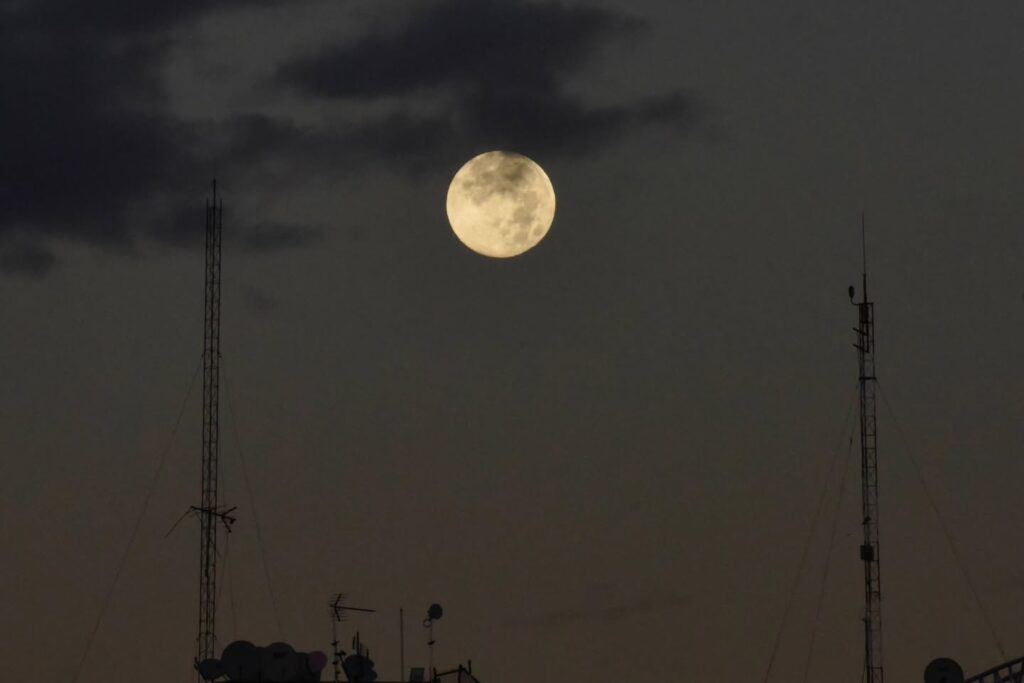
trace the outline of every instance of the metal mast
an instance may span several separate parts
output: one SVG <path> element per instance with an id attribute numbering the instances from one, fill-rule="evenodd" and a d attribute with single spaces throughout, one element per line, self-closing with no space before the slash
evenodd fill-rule
<path id="1" fill-rule="evenodd" d="M 199 516 L 201 524 L 199 594 L 199 619 L 195 665 L 215 657 L 216 639 L 215 623 L 216 609 L 216 573 L 218 522 L 223 523 L 228 533 L 234 518 L 229 515 L 232 510 L 220 510 L 218 496 L 219 410 L 220 325 L 221 315 L 221 244 L 223 209 L 222 202 L 218 200 L 215 179 L 212 184 L 212 199 L 208 198 L 206 206 L 205 247 L 205 302 L 203 368 L 203 408 L 201 506 L 192 506 L 191 511 Z"/>
<path id="2" fill-rule="evenodd" d="M 866 243 L 863 214 L 862 217 L 862 249 L 863 263 L 861 300 L 855 303 L 858 310 L 858 322 L 856 343 L 859 365 L 860 429 L 862 492 L 863 542 L 860 549 L 860 556 L 864 566 L 865 609 L 863 618 L 865 639 L 864 679 L 866 683 L 883 683 L 880 569 L 878 518 L 878 488 L 876 408 L 875 337 L 873 302 L 868 299 L 867 284 Z M 851 286 L 850 295 L 853 303 L 854 290 Z"/>

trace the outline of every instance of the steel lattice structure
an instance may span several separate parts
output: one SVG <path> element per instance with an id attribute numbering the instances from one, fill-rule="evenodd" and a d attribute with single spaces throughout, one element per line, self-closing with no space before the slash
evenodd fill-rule
<path id="1" fill-rule="evenodd" d="M 205 301 L 203 367 L 203 406 L 201 506 L 191 508 L 199 517 L 201 525 L 199 592 L 199 620 L 196 647 L 196 664 L 210 658 L 216 657 L 216 602 L 218 521 L 227 525 L 234 520 L 219 508 L 218 489 L 219 427 L 220 334 L 221 308 L 221 241 L 223 217 L 223 205 L 218 201 L 215 180 L 212 199 L 207 199 L 205 235 Z"/>
<path id="2" fill-rule="evenodd" d="M 865 605 L 863 618 L 864 626 L 864 680 L 868 683 L 884 683 L 883 669 L 880 562 L 878 519 L 878 491 L 875 344 L 874 304 L 868 299 L 866 254 L 865 250 L 861 298 L 856 304 L 858 311 L 858 322 L 856 343 L 859 365 L 859 388 L 863 539 L 860 555 L 864 568 L 864 589 Z"/>
<path id="3" fill-rule="evenodd" d="M 966 683 L 1021 683 L 1024 679 L 1024 658 L 1018 658 L 1005 663 L 977 675 L 967 678 Z"/>

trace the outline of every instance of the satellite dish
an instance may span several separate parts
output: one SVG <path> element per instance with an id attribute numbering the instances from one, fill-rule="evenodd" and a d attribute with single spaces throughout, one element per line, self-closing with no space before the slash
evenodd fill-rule
<path id="1" fill-rule="evenodd" d="M 324 652 L 318 651 L 313 651 L 307 655 L 307 663 L 309 670 L 313 673 L 318 673 L 324 669 L 328 662 L 327 656 Z"/>
<path id="2" fill-rule="evenodd" d="M 439 620 L 443 615 L 443 607 L 439 604 L 435 603 L 430 605 L 428 609 L 428 618 L 433 621 Z"/>
<path id="3" fill-rule="evenodd" d="M 298 659 L 293 648 L 286 643 L 278 642 L 263 648 L 261 652 L 261 671 L 263 680 L 275 682 L 285 682 L 290 681 L 296 676 L 298 668 Z"/>
<path id="4" fill-rule="evenodd" d="M 225 675 L 232 681 L 239 681 L 256 680 L 260 671 L 260 660 L 259 649 L 249 641 L 235 641 L 226 646 L 222 654 L 221 661 Z"/>
<path id="5" fill-rule="evenodd" d="M 377 678 L 377 674 L 374 668 L 374 662 L 367 656 L 359 654 L 352 654 L 345 658 L 342 665 L 345 673 L 351 683 L 373 683 Z"/>
<path id="6" fill-rule="evenodd" d="M 964 674 L 962 669 L 956 661 L 948 658 L 939 658 L 932 661 L 926 668 L 924 674 L 925 683 L 964 683 Z"/>
<path id="7" fill-rule="evenodd" d="M 848 289 L 848 294 L 851 301 L 854 299 L 855 294 L 855 290 L 854 286 L 850 285 Z"/>
<path id="8" fill-rule="evenodd" d="M 201 677 L 207 681 L 213 681 L 225 675 L 225 670 L 220 660 L 216 659 L 207 659 L 198 664 L 197 668 Z"/>

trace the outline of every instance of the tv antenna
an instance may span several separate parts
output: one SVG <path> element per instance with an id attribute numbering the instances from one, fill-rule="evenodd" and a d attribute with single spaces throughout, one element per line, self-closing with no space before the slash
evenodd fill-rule
<path id="1" fill-rule="evenodd" d="M 344 604 L 348 596 L 343 593 L 338 593 L 333 596 L 329 607 L 332 623 L 332 648 L 334 671 L 334 683 L 340 683 L 343 663 L 343 654 L 338 647 L 339 643 L 337 629 L 337 624 L 346 621 L 348 612 L 375 613 L 375 609 L 348 606 Z"/>
<path id="2" fill-rule="evenodd" d="M 858 308 L 858 323 L 855 347 L 858 352 L 859 376 L 860 437 L 861 453 L 863 541 L 860 550 L 860 557 L 864 566 L 864 683 L 884 683 L 883 669 L 878 508 L 877 426 L 876 413 L 875 333 L 873 302 L 868 299 L 865 219 L 862 212 L 862 285 L 860 301 L 855 301 L 855 288 L 851 285 L 849 292 L 851 302 Z"/>

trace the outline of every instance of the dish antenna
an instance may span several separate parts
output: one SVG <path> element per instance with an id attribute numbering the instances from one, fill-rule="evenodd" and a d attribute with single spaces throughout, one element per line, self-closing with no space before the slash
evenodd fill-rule
<path id="1" fill-rule="evenodd" d="M 298 671 L 299 665 L 297 655 L 291 646 L 282 642 L 276 642 L 262 649 L 261 656 L 261 675 L 264 680 L 275 682 L 286 682 L 294 679 Z"/>
<path id="2" fill-rule="evenodd" d="M 226 675 L 226 672 L 221 660 L 210 658 L 199 663 L 198 670 L 201 677 L 206 681 L 213 681 Z"/>
<path id="3" fill-rule="evenodd" d="M 429 654 L 429 671 L 433 681 L 435 672 L 433 664 L 434 658 L 434 646 L 435 642 L 433 634 L 433 623 L 438 620 L 443 616 L 443 609 L 441 605 L 437 603 L 432 603 L 427 610 L 427 616 L 423 622 L 423 626 L 429 630 L 428 644 Z"/>
<path id="4" fill-rule="evenodd" d="M 225 675 L 232 681 L 254 680 L 260 673 L 260 651 L 253 643 L 246 641 L 234 641 L 224 648 L 220 661 Z"/>
<path id="5" fill-rule="evenodd" d="M 956 661 L 948 658 L 940 658 L 932 661 L 926 668 L 924 674 L 925 683 L 964 683 L 964 674 L 962 669 Z"/>
<path id="6" fill-rule="evenodd" d="M 439 604 L 435 603 L 430 605 L 427 612 L 427 618 L 425 621 L 425 625 L 429 626 L 428 622 L 439 620 L 443 615 L 443 607 Z"/>
<path id="7" fill-rule="evenodd" d="M 369 650 L 364 650 L 356 635 L 355 648 L 356 652 L 347 656 L 344 660 L 343 665 L 346 675 L 350 683 L 372 683 L 377 680 L 378 676 L 376 672 L 374 663 L 370 656 Z"/>

